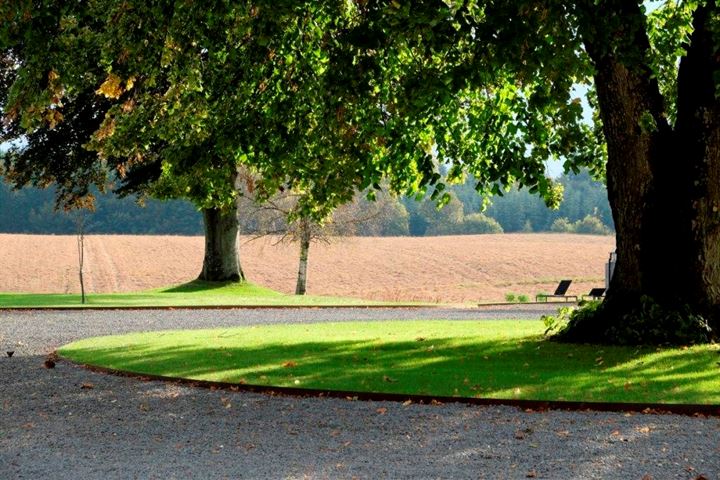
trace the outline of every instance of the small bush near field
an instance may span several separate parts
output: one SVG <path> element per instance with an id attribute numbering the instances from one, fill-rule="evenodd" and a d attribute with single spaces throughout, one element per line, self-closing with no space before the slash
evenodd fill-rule
<path id="1" fill-rule="evenodd" d="M 591 234 L 592 235 L 608 235 L 612 233 L 610 229 L 602 223 L 599 217 L 592 215 L 586 215 L 583 219 L 573 222 L 564 217 L 556 219 L 551 226 L 551 231 L 555 232 L 564 233 Z"/>

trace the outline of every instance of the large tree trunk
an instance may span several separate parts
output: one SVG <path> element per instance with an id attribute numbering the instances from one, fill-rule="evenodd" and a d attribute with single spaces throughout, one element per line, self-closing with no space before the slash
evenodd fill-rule
<path id="1" fill-rule="evenodd" d="M 720 56 L 711 32 L 710 19 L 719 13 L 714 1 L 700 7 L 695 12 L 693 25 L 694 29 L 687 55 L 681 61 L 678 80 L 678 117 L 676 126 L 677 144 L 681 150 L 676 152 L 676 160 L 682 160 L 684 169 L 687 173 L 682 177 L 684 184 L 676 189 L 682 215 L 685 246 L 679 256 L 685 268 L 680 279 L 684 300 L 709 317 L 716 333 L 720 328 L 720 104 L 717 99 L 717 78 L 720 73 Z"/>
<path id="2" fill-rule="evenodd" d="M 305 219 L 300 219 L 300 248 L 299 267 L 296 288 L 295 295 L 304 295 L 306 292 L 307 274 L 308 256 L 311 238 L 311 234 L 309 221 Z"/>
<path id="3" fill-rule="evenodd" d="M 669 124 L 659 87 L 649 67 L 637 59 L 647 58 L 649 47 L 644 18 L 637 2 L 618 1 L 608 5 L 622 22 L 603 25 L 590 18 L 586 18 L 584 44 L 596 68 L 595 81 L 608 151 L 607 178 L 608 192 L 617 234 L 617 264 L 607 297 L 592 325 L 578 338 L 584 341 L 617 341 L 607 335 L 613 328 L 616 334 L 633 311 L 638 312 L 645 296 L 666 309 L 696 313 L 711 319 L 720 302 L 720 234 L 718 230 L 720 201 L 720 132 L 712 76 L 715 71 L 715 55 L 704 24 L 702 7 L 696 13 L 695 29 L 689 54 L 681 67 L 678 122 L 674 130 Z"/>
<path id="4" fill-rule="evenodd" d="M 198 278 L 200 280 L 219 282 L 230 281 L 244 281 L 245 277 L 240 266 L 238 251 L 238 230 L 237 211 L 233 209 L 202 209 L 205 232 L 205 253 L 202 270 Z"/>
<path id="5" fill-rule="evenodd" d="M 586 49 L 595 64 L 595 82 L 608 151 L 607 178 L 608 194 L 617 234 L 617 262 L 608 297 L 608 304 L 617 299 L 635 297 L 646 291 L 648 281 L 659 267 L 656 262 L 659 248 L 653 243 L 654 229 L 655 203 L 658 199 L 654 165 L 656 158 L 663 156 L 666 148 L 664 139 L 671 133 L 665 116 L 663 102 L 657 83 L 652 77 L 649 67 L 634 65 L 622 57 L 625 50 L 642 56 L 648 52 L 649 45 L 642 14 L 637 3 L 620 1 L 616 6 L 620 18 L 639 19 L 623 22 L 633 26 L 622 32 L 606 31 L 596 27 L 595 19 L 585 19 L 594 25 L 587 29 L 594 34 L 585 36 Z M 625 43 L 611 48 L 606 40 L 620 35 Z"/>

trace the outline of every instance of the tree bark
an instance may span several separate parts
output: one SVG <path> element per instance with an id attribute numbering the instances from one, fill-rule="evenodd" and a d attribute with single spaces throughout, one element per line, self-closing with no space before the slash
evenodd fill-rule
<path id="1" fill-rule="evenodd" d="M 213 208 L 202 210 L 205 232 L 205 252 L 202 270 L 198 278 L 200 280 L 216 282 L 233 282 L 244 281 L 245 277 L 240 265 L 238 251 L 238 230 L 237 211 L 233 209 L 222 209 Z"/>
<path id="2" fill-rule="evenodd" d="M 635 65 L 622 57 L 628 50 L 639 56 L 646 55 L 649 50 L 649 42 L 645 31 L 644 16 L 635 2 L 617 2 L 617 16 L 630 20 L 626 23 L 634 26 L 622 32 L 601 30 L 593 17 L 585 19 L 589 24 L 585 28 L 595 34 L 584 38 L 586 49 L 595 65 L 595 82 L 608 152 L 607 173 L 608 194 L 617 234 L 617 262 L 607 299 L 609 304 L 646 293 L 648 282 L 658 268 L 656 260 L 658 252 L 653 240 L 654 228 L 655 203 L 659 198 L 653 166 L 656 157 L 662 156 L 666 147 L 664 139 L 670 134 L 670 128 L 665 117 L 662 97 L 657 83 L 646 65 Z M 614 46 L 607 41 L 619 35 L 624 36 L 626 44 Z M 589 11 L 595 11 L 594 7 L 587 7 Z"/>
<path id="3" fill-rule="evenodd" d="M 308 256 L 311 237 L 310 224 L 306 219 L 300 219 L 300 248 L 299 267 L 296 288 L 295 295 L 303 295 L 306 293 L 307 273 Z"/>
<path id="4" fill-rule="evenodd" d="M 717 10 L 713 1 L 696 9 L 691 44 L 681 63 L 679 76 L 678 117 L 674 128 L 669 124 L 659 87 L 646 61 L 650 49 L 644 17 L 637 2 L 609 2 L 614 12 L 604 12 L 607 18 L 622 18 L 622 22 L 603 24 L 590 17 L 584 19 L 584 44 L 595 66 L 595 82 L 608 152 L 607 175 L 608 194 L 617 232 L 617 263 L 609 291 L 596 319 L 597 325 L 587 330 L 598 338 L 582 338 L 586 341 L 602 340 L 609 327 L 622 322 L 621 318 L 639 305 L 644 296 L 665 307 L 680 310 L 687 308 L 708 319 L 717 333 L 720 298 L 720 113 L 715 95 L 714 75 L 718 72 L 718 51 L 714 48 L 708 25 L 708 10 Z M 595 7 L 585 7 L 588 12 L 595 12 Z"/>
<path id="5" fill-rule="evenodd" d="M 687 54 L 681 61 L 678 79 L 678 116 L 676 124 L 677 144 L 681 150 L 676 152 L 676 160 L 682 161 L 686 174 L 682 176 L 683 184 L 676 188 L 683 220 L 684 244 L 680 260 L 685 267 L 681 281 L 682 291 L 684 299 L 709 318 L 716 333 L 720 328 L 720 103 L 717 99 L 717 83 L 715 79 L 720 75 L 720 53 L 713 38 L 711 20 L 713 16 L 717 17 L 719 9 L 714 1 L 710 1 L 696 9 L 693 20 L 693 32 Z"/>

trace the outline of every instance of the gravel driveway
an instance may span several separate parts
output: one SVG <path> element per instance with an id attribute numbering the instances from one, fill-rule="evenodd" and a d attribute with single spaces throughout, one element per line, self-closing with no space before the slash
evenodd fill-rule
<path id="1" fill-rule="evenodd" d="M 132 331 L 293 322 L 434 318 L 461 319 L 504 318 L 536 318 L 550 307 L 526 307 L 515 309 L 453 310 L 351 309 L 103 311 L 67 312 L 0 312 L 0 475 L 0 479 L 189 478 L 416 478 L 517 478 L 720 479 L 720 419 L 678 416 L 554 411 L 530 414 L 515 408 L 454 405 L 405 405 L 388 402 L 362 402 L 333 399 L 278 397 L 259 394 L 198 389 L 97 374 L 61 361 L 53 370 L 41 367 L 46 354 L 66 342 L 89 336 Z M 16 352 L 11 359 L 3 354 L 9 344 Z"/>

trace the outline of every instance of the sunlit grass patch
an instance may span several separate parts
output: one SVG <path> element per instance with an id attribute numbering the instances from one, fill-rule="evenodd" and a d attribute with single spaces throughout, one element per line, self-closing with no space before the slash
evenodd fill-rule
<path id="1" fill-rule="evenodd" d="M 379 302 L 353 298 L 304 295 L 306 296 L 286 295 L 264 287 L 247 282 L 212 282 L 194 281 L 185 284 L 140 292 L 101 294 L 88 294 L 84 306 L 79 294 L 40 294 L 0 293 L 0 308 L 19 308 L 106 307 L 171 307 L 194 306 L 317 306 L 390 305 L 392 302 Z"/>
<path id="2" fill-rule="evenodd" d="M 263 326 L 201 330 L 140 333 L 82 340 L 60 348 L 60 354 L 76 362 L 147 374 L 225 382 L 332 390 L 489 398 L 615 402 L 720 404 L 720 350 L 717 345 L 664 349 L 561 344 L 543 340 L 541 322 L 521 321 L 458 321 L 436 320 Z"/>

